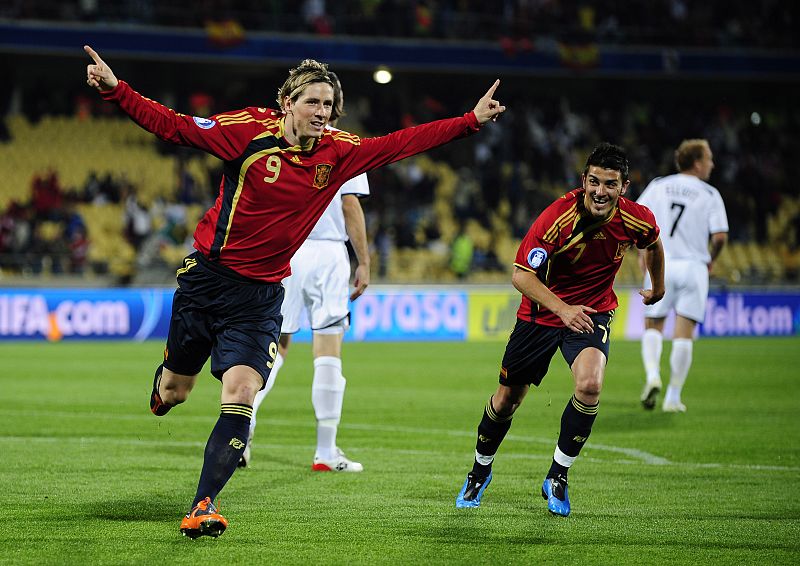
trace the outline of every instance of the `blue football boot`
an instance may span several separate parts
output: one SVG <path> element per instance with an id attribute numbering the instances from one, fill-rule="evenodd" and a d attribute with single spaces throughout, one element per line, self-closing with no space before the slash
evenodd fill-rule
<path id="1" fill-rule="evenodd" d="M 480 506 L 483 493 L 491 481 L 492 477 L 491 471 L 486 478 L 482 478 L 471 472 L 470 471 L 456 499 L 456 508 L 467 508 Z"/>
<path id="2" fill-rule="evenodd" d="M 563 516 L 569 516 L 571 508 L 568 494 L 568 490 L 566 478 L 561 476 L 554 478 L 546 478 L 543 483 L 541 491 L 543 498 L 547 500 L 548 508 L 551 513 Z"/>

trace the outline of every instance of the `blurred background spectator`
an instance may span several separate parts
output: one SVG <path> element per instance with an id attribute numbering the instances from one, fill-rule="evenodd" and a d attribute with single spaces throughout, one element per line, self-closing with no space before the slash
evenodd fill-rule
<path id="1" fill-rule="evenodd" d="M 791 163 L 798 152 L 798 73 L 754 78 L 732 69 L 721 75 L 694 73 L 679 64 L 683 48 L 704 48 L 693 52 L 749 57 L 767 52 L 797 69 L 796 5 L 781 1 L 688 3 L 684 0 L 657 0 L 645 3 L 504 0 L 492 3 L 463 0 L 359 0 L 249 3 L 235 0 L 106 2 L 29 0 L 2 3 L 0 17 L 14 22 L 81 22 L 90 30 L 121 24 L 144 33 L 163 25 L 206 31 L 218 52 L 192 60 L 110 54 L 118 74 L 141 92 L 177 110 L 202 116 L 252 105 L 274 106 L 273 95 L 289 67 L 305 56 L 326 57 L 306 46 L 287 62 L 218 59 L 246 44 L 249 33 L 297 31 L 300 45 L 312 38 L 385 38 L 386 45 L 423 46 L 431 57 L 416 68 L 400 69 L 389 86 L 371 81 L 371 66 L 333 65 L 348 91 L 347 114 L 339 126 L 360 135 L 375 135 L 464 112 L 497 73 L 488 68 L 450 68 L 435 50 L 464 40 L 509 59 L 557 51 L 561 60 L 559 69 L 525 69 L 503 75 L 498 96 L 510 110 L 479 136 L 370 173 L 373 196 L 364 203 L 378 281 L 434 281 L 507 282 L 517 244 L 537 214 L 557 196 L 578 185 L 581 165 L 593 145 L 605 139 L 627 147 L 632 167 L 630 198 L 635 198 L 653 177 L 673 173 L 672 152 L 683 137 L 705 137 L 710 141 L 717 165 L 710 182 L 720 189 L 729 214 L 731 243 L 712 272 L 717 284 L 797 283 L 800 260 L 800 202 L 797 185 L 789 181 Z M 78 45 L 71 57 L 44 56 L 29 48 L 0 64 L 10 80 L 0 84 L 0 272 L 4 277 L 78 274 L 109 278 L 112 283 L 170 283 L 172 270 L 191 246 L 192 228 L 219 191 L 220 162 L 203 154 L 157 143 L 78 82 L 86 62 Z M 645 79 L 634 66 L 622 73 L 600 73 L 597 68 L 610 47 L 658 46 L 664 70 Z M 636 285 L 639 276 L 634 264 L 626 259 L 619 281 Z M 638 61 L 635 50 L 626 52 L 632 66 Z"/>

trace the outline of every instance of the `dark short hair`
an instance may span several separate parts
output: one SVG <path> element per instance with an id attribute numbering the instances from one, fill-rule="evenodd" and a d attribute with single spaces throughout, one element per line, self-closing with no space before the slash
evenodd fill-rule
<path id="1" fill-rule="evenodd" d="M 595 166 L 607 169 L 619 171 L 621 175 L 621 179 L 623 183 L 627 182 L 629 177 L 629 164 L 625 150 L 621 147 L 604 141 L 595 147 L 587 159 L 583 175 L 587 174 L 590 166 Z"/>

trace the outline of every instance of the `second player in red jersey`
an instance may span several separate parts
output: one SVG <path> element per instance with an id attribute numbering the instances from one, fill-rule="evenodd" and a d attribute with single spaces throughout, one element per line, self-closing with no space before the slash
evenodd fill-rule
<path id="1" fill-rule="evenodd" d="M 599 312 L 610 312 L 618 306 L 617 298 L 612 288 L 615 276 L 621 266 L 624 254 L 630 247 L 645 248 L 658 240 L 659 230 L 650 210 L 623 197 L 619 198 L 618 205 L 608 218 L 597 219 L 587 213 L 585 202 L 588 197 L 584 188 L 576 188 L 548 206 L 534 222 L 518 249 L 514 264 L 516 268 L 534 273 L 555 295 L 568 304 L 583 304 Z M 564 322 L 554 313 L 523 295 L 517 315 L 520 319 L 548 326 L 564 326 Z"/>
<path id="2" fill-rule="evenodd" d="M 581 179 L 583 186 L 568 193 L 550 205 L 534 222 L 517 252 L 512 283 L 523 296 L 516 323 L 508 342 L 502 362 L 497 390 L 487 403 L 479 425 L 473 467 L 456 498 L 456 508 L 479 507 L 485 490 L 493 478 L 492 465 L 496 453 L 511 425 L 512 417 L 533 385 L 538 386 L 546 374 L 553 356 L 559 348 L 573 375 L 575 390 L 562 413 L 560 431 L 550 468 L 540 490 L 551 513 L 566 516 L 572 511 L 567 488 L 567 474 L 588 438 L 597 414 L 609 351 L 610 324 L 617 301 L 612 286 L 626 250 L 632 246 L 645 249 L 645 260 L 654 288 L 640 291 L 645 304 L 657 303 L 664 295 L 663 250 L 653 215 L 647 208 L 623 198 L 630 183 L 628 161 L 623 148 L 603 142 L 589 154 Z"/>

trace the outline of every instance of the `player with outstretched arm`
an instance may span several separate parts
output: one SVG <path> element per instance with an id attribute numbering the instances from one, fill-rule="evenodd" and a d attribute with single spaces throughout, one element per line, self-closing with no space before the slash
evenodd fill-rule
<path id="1" fill-rule="evenodd" d="M 492 97 L 500 81 L 495 82 L 472 110 L 462 116 L 424 124 L 379 137 L 364 139 L 346 132 L 326 129 L 336 104 L 333 82 L 324 64 L 308 59 L 292 70 L 278 93 L 278 109 L 252 107 L 221 113 L 208 118 L 183 115 L 139 94 L 125 82 L 117 79 L 111 69 L 89 45 L 83 48 L 93 61 L 87 68 L 87 83 L 98 90 L 104 99 L 115 104 L 142 128 L 171 143 L 197 148 L 220 158 L 224 163 L 220 192 L 213 206 L 204 214 L 194 233 L 194 251 L 177 272 L 178 282 L 163 362 L 155 372 L 150 400 L 151 411 L 160 417 L 187 399 L 205 362 L 211 357 L 211 373 L 222 382 L 220 415 L 208 440 L 195 498 L 179 529 L 186 537 L 219 536 L 229 524 L 213 503 L 233 473 L 245 448 L 255 395 L 266 383 L 275 360 L 281 325 L 282 279 L 290 274 L 290 261 L 342 184 L 361 173 L 425 151 L 475 132 L 506 109 Z"/>

